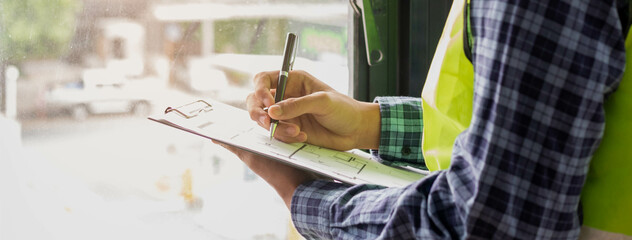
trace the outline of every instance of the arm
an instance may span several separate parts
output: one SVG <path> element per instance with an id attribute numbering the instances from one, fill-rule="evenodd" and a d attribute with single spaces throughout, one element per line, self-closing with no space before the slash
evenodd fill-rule
<path id="1" fill-rule="evenodd" d="M 512 3 L 480 0 L 472 2 L 472 21 L 475 40 L 473 56 L 476 75 L 473 118 L 470 127 L 456 139 L 450 168 L 425 178 L 407 187 L 382 189 L 373 186 L 361 185 L 352 187 L 330 182 L 314 181 L 299 185 L 292 199 L 292 212 L 293 220 L 299 231 L 308 237 L 321 238 L 406 238 L 406 236 L 431 239 L 468 237 L 485 239 L 536 238 L 577 238 L 579 234 L 579 199 L 591 156 L 599 143 L 604 127 L 603 100 L 615 88 L 622 73 L 624 61 L 623 40 L 614 2 L 586 1 L 579 5 L 573 1 L 562 1 L 557 5 L 547 5 L 525 0 Z"/>

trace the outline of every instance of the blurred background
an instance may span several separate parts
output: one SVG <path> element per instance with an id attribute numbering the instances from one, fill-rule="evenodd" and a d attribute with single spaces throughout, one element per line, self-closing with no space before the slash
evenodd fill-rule
<path id="1" fill-rule="evenodd" d="M 289 213 L 276 193 L 231 154 L 207 140 L 146 120 L 148 115 L 160 113 L 168 106 L 177 106 L 199 99 L 214 99 L 244 109 L 246 96 L 252 91 L 252 77 L 262 70 L 279 70 L 286 33 L 290 31 L 299 34 L 299 49 L 294 69 L 306 70 L 341 92 L 349 93 L 348 43 L 349 0 L 292 1 L 288 0 L 1 0 L 0 9 L 0 239 L 300 239 L 291 225 Z"/>

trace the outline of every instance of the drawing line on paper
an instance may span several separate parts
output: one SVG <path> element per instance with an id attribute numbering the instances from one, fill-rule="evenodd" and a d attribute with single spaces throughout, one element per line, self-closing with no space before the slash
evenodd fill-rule
<path id="1" fill-rule="evenodd" d="M 275 140 L 270 141 L 267 135 L 264 135 L 264 131 L 257 131 L 254 126 L 245 130 L 240 131 L 231 137 L 231 140 L 244 142 L 246 141 L 251 142 L 264 147 L 268 149 L 270 153 L 278 156 L 301 161 L 311 161 L 327 167 L 344 166 L 348 170 L 343 170 L 346 174 L 337 173 L 351 179 L 355 178 L 348 175 L 360 175 L 364 171 L 368 169 L 366 160 L 357 158 L 354 154 L 334 151 L 326 148 L 307 144 L 297 145 L 295 149 L 289 148 L 288 149 L 282 148 L 276 144 Z"/>
<path id="2" fill-rule="evenodd" d="M 248 129 L 237 133 L 231 137 L 229 138 L 232 140 L 233 140 L 238 137 L 239 137 L 243 134 L 245 134 L 250 132 L 254 129 L 252 128 L 250 128 Z"/>
<path id="3" fill-rule="evenodd" d="M 288 156 L 288 158 L 292 158 L 292 156 L 293 156 L 298 152 L 300 151 L 308 145 L 304 144 L 302 146 L 293 152 L 293 153 Z"/>
<path id="4" fill-rule="evenodd" d="M 356 159 L 357 158 L 350 156 L 345 155 L 347 154 L 337 153 L 333 156 L 341 160 L 345 161 L 350 162 Z"/>
<path id="5" fill-rule="evenodd" d="M 358 159 L 355 155 L 348 153 L 343 153 L 320 147 L 311 145 L 307 145 L 307 146 L 301 149 L 300 153 L 298 153 L 294 156 L 295 158 L 299 157 L 303 159 L 325 165 L 328 167 L 343 166 L 347 169 L 345 171 L 351 172 L 359 174 L 364 170 L 367 164 L 366 160 Z"/>
<path id="6" fill-rule="evenodd" d="M 198 126 L 198 128 L 203 129 L 210 125 L 214 124 L 214 122 L 210 121 L 205 123 L 204 123 Z"/>
<path id="7" fill-rule="evenodd" d="M 359 170 L 357 173 L 357 174 L 361 174 L 360 173 L 366 166 L 366 164 L 364 164 Z"/>

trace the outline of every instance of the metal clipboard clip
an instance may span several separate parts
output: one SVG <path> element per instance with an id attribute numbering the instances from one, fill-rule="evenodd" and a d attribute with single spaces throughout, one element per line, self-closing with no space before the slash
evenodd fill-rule
<path id="1" fill-rule="evenodd" d="M 186 104 L 176 108 L 169 107 L 165 110 L 165 114 L 169 113 L 170 112 L 174 112 L 183 117 L 187 119 L 189 119 L 197 116 L 201 113 L 209 112 L 213 110 L 213 106 L 207 102 L 203 100 L 197 100 L 197 101 Z M 203 105 L 201 106 L 197 106 L 201 104 Z"/>

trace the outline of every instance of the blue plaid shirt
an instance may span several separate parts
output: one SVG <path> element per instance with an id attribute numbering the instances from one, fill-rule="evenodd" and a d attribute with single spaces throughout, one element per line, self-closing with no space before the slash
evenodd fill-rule
<path id="1" fill-rule="evenodd" d="M 618 15 L 619 2 L 603 0 L 514 1 L 494 0 L 473 0 L 471 7 L 472 34 L 475 40 L 472 53 L 475 72 L 473 116 L 469 128 L 456 138 L 450 167 L 403 188 L 386 188 L 368 185 L 351 186 L 327 181 L 314 181 L 299 186 L 292 199 L 291 211 L 295 226 L 307 238 L 326 239 L 458 239 L 462 238 L 475 239 L 575 239 L 579 237 L 580 223 L 579 200 L 591 157 L 600 142 L 604 128 L 603 104 L 606 97 L 616 89 L 621 78 L 625 60 L 622 29 Z M 397 138 L 382 138 L 380 149 L 399 149 L 405 141 L 396 140 L 407 135 L 393 135 L 390 127 L 382 125 L 382 133 Z M 389 107 L 382 107 L 382 116 L 408 117 L 414 115 L 389 113 Z"/>

